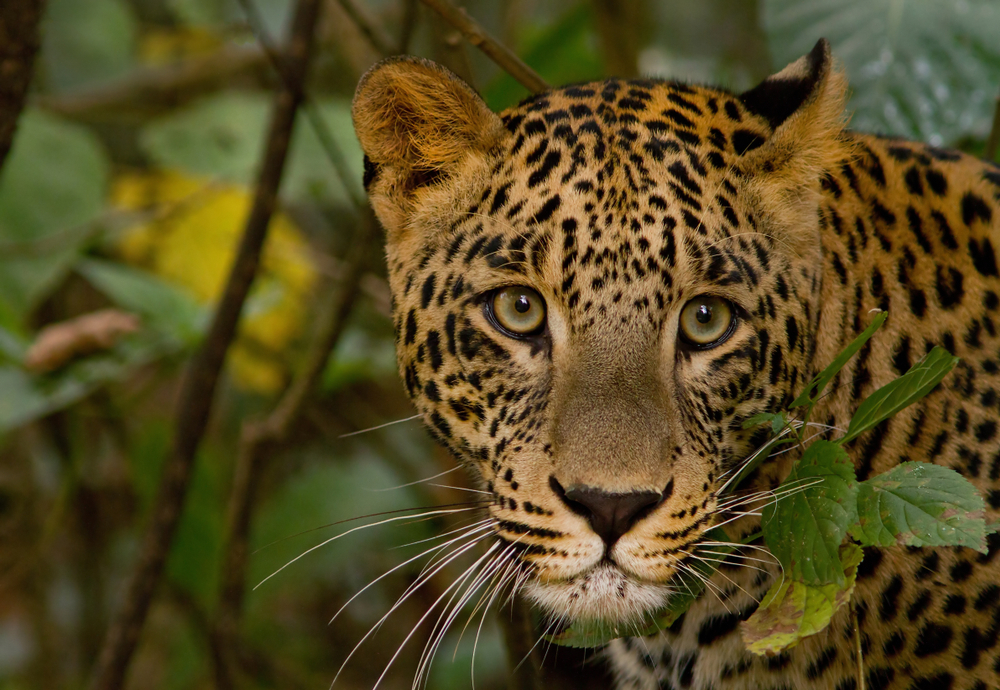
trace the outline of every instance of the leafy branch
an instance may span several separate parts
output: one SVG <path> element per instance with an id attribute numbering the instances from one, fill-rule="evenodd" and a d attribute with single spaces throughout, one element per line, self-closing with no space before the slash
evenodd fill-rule
<path id="1" fill-rule="evenodd" d="M 874 392 L 860 404 L 841 438 L 809 442 L 804 436 L 810 414 L 832 380 L 884 323 L 887 315 L 883 312 L 804 388 L 788 409 L 802 411 L 797 419 L 784 412 L 758 414 L 744 421 L 744 429 L 769 424 L 774 435 L 730 482 L 734 488 L 780 444 L 794 443 L 804 450 L 774 494 L 783 497 L 762 509 L 761 532 L 742 540 L 744 545 L 761 537 L 782 568 L 784 576 L 770 587 L 757 610 L 742 625 L 742 635 L 751 653 L 773 655 L 826 628 L 836 613 L 851 600 L 864 547 L 911 546 L 965 546 L 986 553 L 986 534 L 996 526 L 985 526 L 983 499 L 968 480 L 953 470 L 929 463 L 907 462 L 860 483 L 844 445 L 930 393 L 958 363 L 958 358 L 937 346 L 900 377 Z M 567 646 L 597 646 L 617 637 L 651 635 L 670 626 L 702 593 L 715 568 L 711 560 L 697 560 L 696 573 L 683 573 L 677 577 L 679 591 L 648 625 L 611 626 L 597 621 L 579 622 L 549 640 Z M 717 526 L 702 540 L 731 545 L 711 548 L 717 561 L 736 547 Z"/>

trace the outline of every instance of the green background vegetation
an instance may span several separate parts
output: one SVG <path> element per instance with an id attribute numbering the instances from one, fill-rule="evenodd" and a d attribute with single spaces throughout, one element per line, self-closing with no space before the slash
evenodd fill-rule
<path id="1" fill-rule="evenodd" d="M 237 0 L 49 0 L 31 96 L 0 178 L 0 690 L 84 687 L 144 532 L 173 431 L 177 387 L 186 361 L 202 337 L 247 213 L 277 80 Z M 410 52 L 439 60 L 469 80 L 497 110 L 528 93 L 417 1 L 406 0 L 330 1 L 324 6 L 308 86 L 309 98 L 353 172 L 341 180 L 313 127 L 300 114 L 265 260 L 225 373 L 168 564 L 129 676 L 129 688 L 214 688 L 209 632 L 219 594 L 226 512 L 241 427 L 271 409 L 302 363 L 318 308 L 336 296 L 362 212 L 350 200 L 360 195 L 361 155 L 350 125 L 349 102 L 359 75 L 386 52 Z M 981 0 L 906 3 L 901 0 L 715 0 L 470 1 L 467 11 L 552 84 L 642 73 L 745 89 L 827 37 L 851 79 L 852 127 L 984 153 L 1000 83 L 1000 2 Z M 268 451 L 254 513 L 248 581 L 253 585 L 297 555 L 344 528 L 330 523 L 380 511 L 467 501 L 462 473 L 395 489 L 454 467 L 413 420 L 347 438 L 341 435 L 414 415 L 395 373 L 388 293 L 378 245 L 364 255 L 360 290 L 343 335 L 287 440 Z M 346 655 L 414 579 L 419 567 L 397 571 L 365 592 L 332 626 L 326 622 L 360 588 L 417 551 L 398 547 L 458 527 L 472 519 L 435 519 L 362 531 L 316 550 L 251 593 L 238 631 L 244 663 L 236 687 L 326 688 Z M 26 356 L 42 327 L 110 306 L 136 315 L 142 327 L 108 348 L 75 358 L 48 372 L 26 366 Z M 447 568 L 407 602 L 347 666 L 337 688 L 370 688 L 406 634 L 460 570 Z M 443 644 L 429 684 L 436 690 L 469 687 L 473 632 L 458 640 L 465 617 Z M 476 688 L 507 687 L 501 628 L 489 617 L 476 650 Z M 418 632 L 380 687 L 408 688 L 428 630 Z M 292 2 L 288 0 L 254 0 L 266 33 L 284 37 Z M 546 661 L 584 658 L 553 648 Z M 361 12 L 368 34 L 344 10 L 345 4 Z"/>

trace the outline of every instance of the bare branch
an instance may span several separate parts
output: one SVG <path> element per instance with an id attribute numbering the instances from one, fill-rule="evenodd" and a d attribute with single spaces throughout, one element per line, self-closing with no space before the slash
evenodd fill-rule
<path id="1" fill-rule="evenodd" d="M 262 49 L 256 46 L 227 46 L 209 55 L 186 59 L 166 66 L 140 68 L 126 76 L 111 83 L 85 91 L 56 96 L 42 96 L 35 101 L 39 106 L 68 117 L 86 120 L 141 118 L 156 114 L 179 105 L 228 83 L 241 76 L 258 73 L 267 63 L 267 58 Z"/>
<path id="2" fill-rule="evenodd" d="M 140 556 L 129 581 L 122 608 L 112 622 L 104 641 L 91 686 L 95 690 L 117 690 L 123 686 L 128 667 L 160 578 L 175 533 L 190 481 L 195 456 L 209 418 L 215 389 L 227 351 L 234 337 L 244 302 L 255 276 L 269 223 L 275 207 L 296 113 L 303 98 L 303 86 L 311 52 L 320 0 L 298 0 L 288 48 L 287 61 L 289 80 L 284 83 L 276 99 L 254 200 L 228 281 L 206 338 L 193 358 L 181 386 L 173 446 L 167 460 L 151 523 L 144 539 Z"/>
<path id="3" fill-rule="evenodd" d="M 17 121 L 22 109 L 33 71 L 34 60 L 39 46 L 39 24 L 46 0 L 24 0 L 20 2 L 6 2 L 0 8 L 0 167 L 2 167 L 13 141 Z"/>
<path id="4" fill-rule="evenodd" d="M 275 448 L 285 441 L 313 391 L 331 354 L 339 340 L 350 312 L 360 293 L 366 258 L 377 236 L 375 219 L 368 211 L 361 218 L 349 256 L 345 258 L 346 270 L 339 284 L 338 294 L 321 302 L 324 306 L 317 319 L 318 325 L 310 342 L 304 366 L 269 416 L 263 420 L 244 424 L 228 510 L 228 527 L 215 629 L 216 646 L 223 649 L 237 649 L 238 628 L 245 596 L 247 561 L 251 520 L 262 464 Z M 228 668 L 217 668 L 217 684 L 221 690 L 231 686 Z"/>
<path id="5" fill-rule="evenodd" d="M 378 53 L 390 56 L 393 52 L 393 40 L 384 33 L 383 28 L 365 14 L 364 10 L 352 0 L 338 0 L 338 3 L 347 15 Z"/>
<path id="6" fill-rule="evenodd" d="M 303 93 L 303 109 L 327 157 L 341 181 L 342 186 L 356 208 L 362 208 L 366 206 L 365 200 L 361 198 L 351 181 L 355 176 L 346 159 L 308 95 Z M 294 76 L 288 72 L 290 67 L 279 53 L 265 29 L 263 20 L 253 0 L 238 0 L 247 17 L 251 29 L 271 64 L 287 88 L 294 84 Z"/>
<path id="7" fill-rule="evenodd" d="M 448 0 L 421 0 L 425 5 L 432 9 L 461 32 L 471 44 L 477 47 L 519 82 L 533 93 L 539 93 L 547 90 L 551 87 L 512 51 L 487 33 L 485 29 L 469 16 L 463 8 L 458 8 Z"/>

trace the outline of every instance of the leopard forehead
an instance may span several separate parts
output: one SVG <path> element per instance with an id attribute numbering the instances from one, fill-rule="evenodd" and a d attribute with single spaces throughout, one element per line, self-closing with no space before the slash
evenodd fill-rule
<path id="1" fill-rule="evenodd" d="M 508 135 L 495 147 L 485 175 L 440 184 L 451 196 L 448 203 L 436 203 L 434 218 L 418 217 L 413 223 L 445 225 L 446 231 L 422 235 L 424 242 L 415 250 L 389 254 L 396 290 L 405 299 L 419 282 L 420 294 L 433 293 L 435 299 L 417 309 L 438 308 L 461 296 L 472 298 L 503 282 L 529 284 L 561 304 L 574 334 L 616 314 L 618 327 L 635 323 L 625 309 L 648 313 L 643 318 L 656 326 L 666 304 L 707 288 L 745 298 L 744 284 L 757 284 L 756 270 L 790 248 L 758 226 L 760 208 L 746 188 L 738 158 L 764 143 L 771 132 L 767 119 L 752 113 L 732 94 L 670 82 L 612 80 L 563 88 L 529 100 L 500 115 Z"/>

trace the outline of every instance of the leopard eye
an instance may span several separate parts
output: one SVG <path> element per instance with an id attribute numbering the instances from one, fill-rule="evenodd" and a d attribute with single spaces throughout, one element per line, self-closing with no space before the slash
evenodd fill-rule
<path id="1" fill-rule="evenodd" d="M 533 289 L 521 286 L 513 286 L 497 290 L 486 302 L 488 316 L 492 316 L 491 320 L 502 332 L 512 337 L 524 337 L 533 335 L 539 332 L 545 324 L 546 310 L 545 303 L 541 296 Z"/>
<path id="2" fill-rule="evenodd" d="M 734 310 L 730 303 L 722 298 L 711 296 L 699 296 L 689 301 L 681 311 L 679 327 L 682 338 L 692 345 L 699 348 L 708 348 L 721 344 L 732 334 L 736 320 Z"/>

